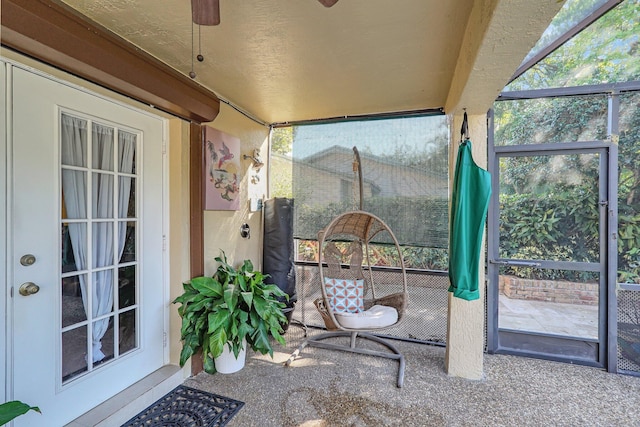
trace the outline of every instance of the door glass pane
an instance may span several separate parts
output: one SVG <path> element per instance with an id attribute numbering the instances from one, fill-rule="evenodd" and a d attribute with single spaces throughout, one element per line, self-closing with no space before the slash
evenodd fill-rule
<path id="1" fill-rule="evenodd" d="M 130 310 L 120 314 L 119 319 L 119 353 L 121 355 L 137 347 L 136 320 L 136 316 L 137 310 Z"/>
<path id="2" fill-rule="evenodd" d="M 136 174 L 136 147 L 137 135 L 123 131 L 119 131 L 119 149 L 118 154 L 119 163 L 118 171 L 122 173 L 132 174 Z"/>
<path id="3" fill-rule="evenodd" d="M 118 308 L 120 309 L 128 307 L 136 303 L 136 272 L 135 265 L 122 267 L 118 270 L 119 277 L 118 278 L 118 301 L 119 303 Z"/>
<path id="4" fill-rule="evenodd" d="M 119 224 L 120 230 L 125 230 L 125 236 L 124 245 L 119 263 L 132 262 L 136 260 L 136 221 L 130 221 L 125 223 L 121 221 Z M 127 225 L 123 227 L 124 223 Z"/>
<path id="5" fill-rule="evenodd" d="M 595 153 L 563 155 L 542 155 L 500 158 L 499 219 L 499 256 L 506 259 L 599 262 L 599 206 L 598 179 L 599 155 Z"/>
<path id="6" fill-rule="evenodd" d="M 496 102 L 494 106 L 495 146 L 532 144 L 555 143 L 602 140 L 606 139 L 607 119 L 607 98 L 602 95 L 591 95 L 589 96 L 580 96 L 552 98 L 528 99 Z"/>
<path id="7" fill-rule="evenodd" d="M 621 94 L 620 101 L 620 131 L 618 163 L 618 237 L 618 282 L 640 284 L 640 92 Z"/>
<path id="8" fill-rule="evenodd" d="M 93 259 L 92 266 L 94 268 L 99 268 L 109 266 L 114 264 L 113 237 L 113 222 L 95 222 L 92 226 L 93 233 L 92 238 Z"/>
<path id="9" fill-rule="evenodd" d="M 62 333 L 62 381 L 65 382 L 87 371 L 87 326 L 85 325 Z"/>
<path id="10" fill-rule="evenodd" d="M 61 161 L 62 165 L 85 167 L 87 166 L 87 120 L 73 117 L 66 114 L 62 114 L 61 119 Z"/>
<path id="11" fill-rule="evenodd" d="M 135 188 L 136 182 L 135 178 L 124 176 L 119 176 L 119 199 L 118 218 L 132 218 L 136 216 L 136 193 Z"/>
<path id="12" fill-rule="evenodd" d="M 94 317 L 102 316 L 111 312 L 113 307 L 113 291 L 114 269 L 107 269 L 92 273 L 93 280 L 92 287 L 93 303 L 92 312 Z"/>
<path id="13" fill-rule="evenodd" d="M 113 317 L 108 318 L 99 320 L 93 323 L 93 333 L 96 334 L 102 335 L 98 345 L 94 345 L 94 351 L 99 348 L 103 355 L 103 357 L 99 358 L 94 357 L 93 368 L 99 367 L 103 363 L 114 358 L 114 338 Z M 96 342 L 95 338 L 93 342 Z"/>
<path id="14" fill-rule="evenodd" d="M 499 328 L 520 331 L 594 339 L 598 338 L 599 273 L 544 269 L 529 267 L 501 267 L 499 278 Z"/>
<path id="15" fill-rule="evenodd" d="M 86 275 L 66 277 L 62 279 L 62 324 L 63 328 L 86 320 L 86 315 L 82 299 L 82 292 L 80 282 L 82 280 L 86 282 Z"/>
<path id="16" fill-rule="evenodd" d="M 113 216 L 114 179 L 113 175 L 101 173 L 92 173 L 92 213 L 94 218 L 112 218 Z"/>
<path id="17" fill-rule="evenodd" d="M 92 150 L 92 167 L 99 170 L 112 171 L 114 170 L 114 149 L 113 128 L 93 123 L 92 139 L 93 143 Z"/>
<path id="18" fill-rule="evenodd" d="M 87 183 L 86 172 L 77 170 L 63 169 L 61 172 L 62 178 L 61 205 L 62 209 L 61 216 L 64 219 L 87 219 L 87 210 L 85 198 Z"/>
<path id="19" fill-rule="evenodd" d="M 77 241 L 75 247 L 79 247 L 79 242 L 86 242 L 86 223 L 63 223 L 61 227 L 61 260 L 62 268 L 61 270 L 63 273 L 80 270 L 86 268 L 85 261 L 86 254 L 80 250 L 78 253 L 79 258 L 77 261 L 73 241 Z"/>

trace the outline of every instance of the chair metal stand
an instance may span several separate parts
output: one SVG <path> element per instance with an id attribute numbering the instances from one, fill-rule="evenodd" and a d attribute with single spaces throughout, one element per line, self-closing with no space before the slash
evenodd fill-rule
<path id="1" fill-rule="evenodd" d="M 285 366 L 289 366 L 299 355 L 304 348 L 308 346 L 326 349 L 344 351 L 366 355 L 382 357 L 399 361 L 399 367 L 397 379 L 397 388 L 403 387 L 404 378 L 405 362 L 404 357 L 394 345 L 374 335 L 367 333 L 355 331 L 338 331 L 325 333 L 305 340 L 291 355 L 285 363 Z M 356 337 L 370 340 L 380 344 L 388 348 L 392 353 L 356 347 Z M 348 346 L 324 342 L 324 340 L 337 337 L 350 337 L 350 345 Z"/>

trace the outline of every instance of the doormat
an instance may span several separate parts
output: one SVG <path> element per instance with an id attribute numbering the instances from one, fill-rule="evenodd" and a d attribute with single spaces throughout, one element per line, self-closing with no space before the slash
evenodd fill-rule
<path id="1" fill-rule="evenodd" d="M 121 427 L 153 427 L 168 426 L 185 427 L 189 426 L 216 427 L 223 427 L 243 407 L 244 402 L 180 385 L 127 422 Z"/>

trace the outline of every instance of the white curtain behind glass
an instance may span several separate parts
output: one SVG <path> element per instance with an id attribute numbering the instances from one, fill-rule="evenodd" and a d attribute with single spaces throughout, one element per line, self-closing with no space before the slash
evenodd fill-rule
<path id="1" fill-rule="evenodd" d="M 82 167 L 86 167 L 87 127 L 87 121 L 66 115 L 62 115 L 61 122 L 61 161 L 63 165 Z M 74 219 L 87 219 L 86 182 L 86 172 L 80 170 L 62 169 L 62 188 L 67 218 Z M 86 223 L 68 223 L 69 234 L 77 271 L 87 270 L 87 246 Z M 86 308 L 86 275 L 82 274 L 79 277 L 84 305 Z"/>
<path id="2" fill-rule="evenodd" d="M 97 219 L 108 219 L 113 217 L 114 191 L 114 176 L 110 174 L 98 173 L 92 172 L 92 218 Z M 113 266 L 115 262 L 114 257 L 113 222 L 100 221 L 92 223 L 92 246 L 93 268 L 101 268 Z M 92 166 L 103 171 L 113 171 L 114 159 L 113 155 L 114 141 L 112 128 L 94 124 L 92 128 Z M 113 268 L 93 272 L 92 313 L 93 318 L 110 313 L 113 306 Z M 93 362 L 102 360 L 105 356 L 101 349 L 102 345 L 101 341 L 109 326 L 109 317 L 93 322 Z"/>
<path id="3" fill-rule="evenodd" d="M 95 318 L 110 313 L 113 307 L 114 267 L 122 254 L 126 232 L 126 222 L 118 222 L 117 257 L 114 257 L 114 224 L 112 220 L 114 213 L 114 181 L 116 177 L 110 173 L 97 173 L 92 173 L 91 217 L 99 220 L 92 223 L 92 269 L 100 269 L 92 273 L 91 316 L 87 313 L 87 317 Z M 62 142 L 63 164 L 80 166 L 84 164 L 84 147 L 86 147 L 86 121 L 63 115 L 62 120 Z M 86 218 L 87 194 L 86 184 L 81 171 L 64 170 L 62 183 L 66 209 L 69 218 Z M 113 171 L 113 151 L 114 147 L 113 128 L 100 125 L 92 125 L 92 167 L 104 171 Z M 118 133 L 118 164 L 120 172 L 131 173 L 133 169 L 136 136 L 128 133 Z M 78 271 L 87 269 L 86 260 L 87 246 L 86 229 L 79 224 L 70 223 L 69 232 Z M 102 350 L 102 339 L 109 326 L 109 317 L 92 322 L 92 362 L 101 361 L 105 356 Z M 117 213 L 120 218 L 126 217 L 131 186 L 131 177 L 123 177 L 119 180 Z M 81 275 L 80 282 L 85 312 L 88 312 L 88 289 L 86 279 Z"/>
<path id="4" fill-rule="evenodd" d="M 135 157 L 135 150 L 137 135 L 121 131 L 119 132 L 118 155 L 119 163 L 118 172 L 129 174 L 133 173 L 133 169 Z M 132 182 L 132 177 L 128 176 L 119 176 L 119 182 L 118 205 L 118 218 L 127 218 Z M 126 221 L 120 221 L 118 224 L 118 234 L 119 240 L 118 259 L 122 256 L 126 235 Z"/>

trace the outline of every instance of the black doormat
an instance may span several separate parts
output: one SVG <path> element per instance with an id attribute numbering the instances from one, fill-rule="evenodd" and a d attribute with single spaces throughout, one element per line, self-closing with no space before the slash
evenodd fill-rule
<path id="1" fill-rule="evenodd" d="M 158 427 L 162 426 L 183 427 L 199 426 L 206 427 L 222 427 L 243 407 L 244 402 L 180 385 L 127 422 L 121 427 Z"/>

